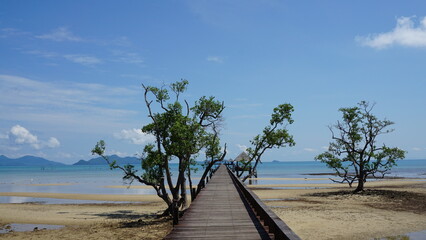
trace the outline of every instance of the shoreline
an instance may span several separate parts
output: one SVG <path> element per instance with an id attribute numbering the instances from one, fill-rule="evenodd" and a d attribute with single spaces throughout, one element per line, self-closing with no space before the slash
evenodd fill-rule
<path id="1" fill-rule="evenodd" d="M 65 193 L 56 193 L 34 192 L 0 192 L 0 196 L 17 197 L 45 198 L 65 199 L 80 200 L 108 201 L 127 202 L 163 202 L 159 197 L 155 195 L 133 194 L 87 194 Z"/>
<path id="2" fill-rule="evenodd" d="M 317 184 L 313 183 L 295 184 L 266 184 L 249 186 L 259 197 L 303 239 L 370 239 L 401 235 L 412 232 L 418 232 L 426 229 L 426 183 L 426 179 L 386 179 L 366 182 L 366 194 L 359 195 L 345 194 L 351 190 L 347 184 Z M 171 230 L 171 223 L 168 218 L 156 218 L 166 207 L 162 200 L 155 195 L 131 194 L 80 194 L 58 193 L 28 192 L 0 192 L 0 196 L 89 200 L 128 202 L 126 203 L 66 204 L 12 203 L 0 203 L 0 227 L 13 223 L 47 224 L 64 225 L 61 229 L 0 234 L 1 238 L 8 239 L 21 239 L 28 238 L 37 239 L 52 238 L 81 239 L 87 237 L 94 239 L 116 239 L 120 238 L 161 239 Z M 290 180 L 300 181 L 300 178 L 267 178 L 271 180 Z M 298 187 L 303 187 L 306 189 L 294 189 Z M 288 187 L 292 189 L 278 189 Z"/>
<path id="3" fill-rule="evenodd" d="M 375 179 L 379 180 L 388 179 L 423 179 L 426 177 L 414 177 L 416 178 L 410 177 L 405 177 L 395 176 L 387 175 L 389 176 L 385 176 L 382 178 L 375 178 L 371 176 L 368 176 L 367 179 Z M 305 173 L 300 175 L 315 176 L 331 176 L 338 177 L 338 174 L 336 173 Z M 423 175 L 425 175 L 424 173 Z"/>

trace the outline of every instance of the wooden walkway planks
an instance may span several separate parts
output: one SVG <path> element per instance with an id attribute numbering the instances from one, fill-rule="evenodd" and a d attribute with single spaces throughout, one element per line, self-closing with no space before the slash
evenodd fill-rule
<path id="1" fill-rule="evenodd" d="M 204 190 L 200 192 L 196 199 L 170 234 L 165 239 L 218 239 L 222 240 L 229 239 L 235 240 L 242 239 L 252 240 L 265 239 L 271 239 L 255 216 L 252 210 L 236 188 L 225 166 L 222 164 Z"/>

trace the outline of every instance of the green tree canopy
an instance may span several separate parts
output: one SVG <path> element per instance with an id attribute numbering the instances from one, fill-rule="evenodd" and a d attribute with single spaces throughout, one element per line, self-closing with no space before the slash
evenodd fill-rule
<path id="1" fill-rule="evenodd" d="M 142 183 L 153 187 L 156 191 L 158 196 L 164 200 L 169 207 L 164 213 L 174 215 L 174 222 L 177 223 L 179 209 L 183 210 L 187 205 L 186 186 L 187 179 L 192 190 L 191 171 L 196 163 L 195 160 L 201 152 L 205 152 L 206 161 L 204 165 L 204 172 L 197 189 L 200 190 L 203 181 L 216 162 L 223 160 L 226 154 L 226 144 L 224 150 L 220 145 L 218 130 L 222 117 L 222 113 L 225 108 L 224 103 L 216 100 L 215 97 L 201 97 L 191 108 L 186 100 L 182 101 L 179 96 L 185 92 L 188 84 L 186 79 L 161 88 L 143 85 L 145 103 L 151 122 L 141 128 L 141 132 L 155 136 L 155 142 L 148 144 L 144 147 L 141 160 L 142 174 L 138 174 L 133 165 L 119 166 L 112 160 L 105 156 L 105 141 L 98 142 L 92 152 L 102 156 L 110 163 L 111 168 L 117 168 L 123 170 L 125 179 L 136 180 Z M 179 164 L 178 171 L 175 181 L 172 180 L 172 175 L 169 164 L 170 160 L 177 160 Z M 191 195 L 196 193 L 191 190 Z M 170 194 L 166 191 L 168 187 Z"/>
<path id="2" fill-rule="evenodd" d="M 363 191 L 367 177 L 383 178 L 388 171 L 396 164 L 396 160 L 402 159 L 406 156 L 404 151 L 395 147 L 393 148 L 388 147 L 384 144 L 381 146 L 377 146 L 377 136 L 389 133 L 394 130 L 387 128 L 395 123 L 388 120 L 379 120 L 372 112 L 374 105 L 371 106 L 368 102 L 362 101 L 357 106 L 348 108 L 342 108 L 338 110 L 342 113 L 342 121 L 338 121 L 335 125 L 329 127 L 332 134 L 332 140 L 327 151 L 314 158 L 324 163 L 330 168 L 334 169 L 337 175 L 343 179 L 339 182 L 346 182 L 351 186 L 357 180 L 358 185 L 354 192 L 358 192 Z"/>
<path id="3" fill-rule="evenodd" d="M 243 171 L 237 175 L 244 181 L 255 173 L 258 163 L 260 163 L 262 155 L 264 154 L 266 150 L 274 148 L 286 147 L 287 146 L 291 147 L 295 145 L 295 142 L 292 135 L 289 134 L 286 127 L 294 122 L 291 115 L 294 110 L 293 106 L 287 103 L 285 104 L 281 104 L 274 108 L 268 125 L 263 129 L 262 133 L 254 137 L 250 142 L 253 145 L 246 150 L 250 158 L 244 161 L 242 169 L 246 169 L 250 165 L 254 165 L 250 170 L 246 176 L 241 176 L 245 173 Z"/>

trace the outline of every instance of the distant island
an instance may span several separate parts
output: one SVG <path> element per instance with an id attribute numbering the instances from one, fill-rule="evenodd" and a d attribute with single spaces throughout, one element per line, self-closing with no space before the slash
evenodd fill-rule
<path id="1" fill-rule="evenodd" d="M 40 157 L 30 156 L 25 156 L 18 158 L 15 159 L 9 158 L 3 155 L 0 155 L 0 166 L 64 166 L 65 164 L 53 161 L 48 160 Z"/>
<path id="2" fill-rule="evenodd" d="M 279 163 L 281 161 L 275 160 L 271 161 L 274 163 Z"/>
<path id="3" fill-rule="evenodd" d="M 135 165 L 140 164 L 140 159 L 136 157 L 120 157 L 116 155 L 112 155 L 108 157 L 111 161 L 115 160 L 116 161 L 118 165 L 124 165 L 128 164 Z M 102 157 L 99 157 L 88 160 L 80 160 L 77 162 L 72 165 L 107 165 L 107 163 Z"/>
<path id="4" fill-rule="evenodd" d="M 14 158 L 9 158 L 3 155 L 0 155 L 0 166 L 38 166 L 42 167 L 53 166 L 63 166 L 68 165 L 63 163 L 48 160 L 44 158 L 33 156 L 24 156 L 19 158 L 13 159 Z M 108 157 L 112 160 L 116 160 L 117 164 L 122 165 L 130 164 L 132 165 L 139 166 L 140 162 L 140 159 L 136 157 L 120 157 L 116 155 L 112 155 Z M 81 160 L 71 165 L 107 165 L 106 161 L 100 157 L 96 157 L 98 158 L 93 158 L 89 160 Z"/>

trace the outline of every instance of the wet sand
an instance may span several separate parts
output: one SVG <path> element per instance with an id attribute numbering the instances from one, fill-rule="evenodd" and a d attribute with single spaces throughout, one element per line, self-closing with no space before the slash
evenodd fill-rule
<path id="1" fill-rule="evenodd" d="M 170 231 L 172 226 L 169 219 L 158 217 L 167 206 L 156 197 L 154 202 L 153 196 L 149 195 L 146 197 L 136 195 L 139 201 L 152 201 L 148 203 L 137 203 L 115 204 L 111 203 L 101 204 L 41 204 L 31 203 L 9 204 L 0 204 L 0 229 L 7 227 L 7 224 L 15 223 L 34 224 L 34 228 L 39 224 L 65 225 L 63 228 L 55 230 L 41 230 L 25 232 L 15 232 L 4 234 L 0 234 L 0 239 L 101 239 L 161 239 Z M 109 195 L 97 196 L 96 200 L 109 201 L 115 199 L 115 201 L 132 201 L 125 196 L 115 195 L 115 197 Z M 88 194 L 73 196 L 73 199 L 79 199 L 90 200 L 94 198 Z M 32 193 L 24 195 L 35 197 L 46 197 L 46 194 L 40 194 Z M 51 194 L 51 197 L 59 198 L 70 196 L 62 194 Z"/>

